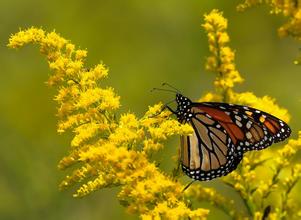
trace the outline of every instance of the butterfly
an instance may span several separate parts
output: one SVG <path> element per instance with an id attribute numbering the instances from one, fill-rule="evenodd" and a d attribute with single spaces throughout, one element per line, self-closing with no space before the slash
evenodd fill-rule
<path id="1" fill-rule="evenodd" d="M 254 108 L 240 105 L 214 102 L 193 102 L 188 98 L 179 93 L 177 89 L 176 96 L 177 109 L 174 110 L 166 104 L 165 107 L 175 114 L 180 123 L 187 123 L 191 125 L 194 131 L 191 136 L 181 136 L 181 140 L 180 159 L 183 172 L 190 177 L 196 180 L 206 181 L 226 175 L 235 170 L 242 159 L 245 152 L 253 150 L 262 150 L 275 143 L 282 141 L 290 136 L 291 130 L 285 122 L 272 115 Z"/>

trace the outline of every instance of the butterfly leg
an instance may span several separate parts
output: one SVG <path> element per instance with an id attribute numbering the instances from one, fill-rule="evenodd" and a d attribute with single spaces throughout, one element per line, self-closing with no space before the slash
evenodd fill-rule
<path id="1" fill-rule="evenodd" d="M 157 113 L 153 115 L 149 116 L 151 117 L 155 117 L 161 114 L 164 110 L 168 109 L 170 111 L 174 114 L 177 114 L 177 112 L 172 109 L 172 108 L 167 105 L 164 105 L 162 109 Z"/>
<path id="2" fill-rule="evenodd" d="M 167 109 L 173 113 L 173 114 L 177 115 L 177 112 L 167 105 L 164 105 L 164 107 L 162 109 L 163 112 L 166 108 Z"/>
<path id="3" fill-rule="evenodd" d="M 186 185 L 182 191 L 183 192 L 190 187 L 190 185 L 196 181 L 197 180 L 192 180 L 191 182 Z"/>

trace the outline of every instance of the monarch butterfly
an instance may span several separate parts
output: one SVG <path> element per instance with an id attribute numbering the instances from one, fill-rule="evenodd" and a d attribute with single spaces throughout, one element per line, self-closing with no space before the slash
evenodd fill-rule
<path id="1" fill-rule="evenodd" d="M 191 136 L 181 136 L 180 160 L 184 173 L 195 180 L 206 181 L 222 176 L 226 175 L 235 170 L 242 159 L 245 152 L 252 150 L 261 150 L 273 144 L 284 140 L 290 135 L 291 130 L 286 123 L 272 115 L 254 108 L 240 105 L 212 102 L 193 102 L 178 91 L 172 91 L 176 93 L 177 110 L 174 110 L 167 105 L 165 107 L 175 114 L 180 123 L 188 123 L 192 126 L 194 131 Z M 166 84 L 171 87 L 176 89 L 168 84 Z"/>

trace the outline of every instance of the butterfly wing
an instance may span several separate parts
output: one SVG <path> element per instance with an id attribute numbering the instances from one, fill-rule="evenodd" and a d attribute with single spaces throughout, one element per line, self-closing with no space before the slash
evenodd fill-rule
<path id="1" fill-rule="evenodd" d="M 225 103 L 218 103 L 208 102 L 206 103 L 196 103 L 199 109 L 209 115 L 220 123 L 231 137 L 231 138 L 235 145 L 238 152 L 242 151 L 243 152 L 251 150 L 260 150 L 280 141 L 282 141 L 290 136 L 291 130 L 287 124 L 281 120 L 272 115 L 254 108 L 238 105 L 229 104 Z"/>
<path id="2" fill-rule="evenodd" d="M 236 168 L 242 157 L 236 154 L 235 150 L 235 146 L 231 138 L 221 124 L 216 120 L 215 120 L 209 115 L 202 111 L 197 107 L 192 107 L 192 111 L 194 115 L 191 119 L 190 123 L 194 130 L 193 136 L 181 136 L 181 162 L 183 171 L 190 177 L 197 180 L 209 180 L 227 174 Z"/>
<path id="3" fill-rule="evenodd" d="M 190 115 L 188 121 L 194 129 L 193 136 L 181 136 L 181 161 L 183 171 L 190 177 L 197 180 L 210 180 L 214 178 L 226 175 L 235 169 L 242 159 L 244 152 L 251 150 L 260 150 L 265 148 L 274 143 L 284 140 L 290 135 L 291 131 L 288 125 L 281 120 L 265 112 L 245 106 L 222 103 L 207 102 L 205 103 L 194 103 L 189 106 L 189 113 L 183 113 L 183 116 Z M 182 107 L 185 109 L 185 102 Z"/>

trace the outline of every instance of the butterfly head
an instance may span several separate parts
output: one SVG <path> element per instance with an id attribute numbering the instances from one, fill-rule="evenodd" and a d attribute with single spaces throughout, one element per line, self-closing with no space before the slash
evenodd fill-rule
<path id="1" fill-rule="evenodd" d="M 178 120 L 181 122 L 190 121 L 191 116 L 192 118 L 191 107 L 192 101 L 188 98 L 184 96 L 181 94 L 177 93 L 176 96 L 177 108 L 176 112 Z"/>

